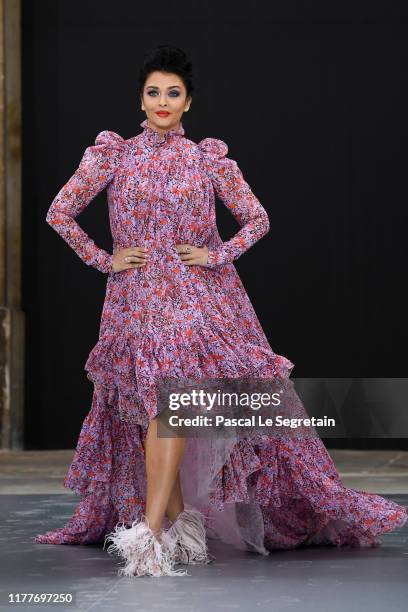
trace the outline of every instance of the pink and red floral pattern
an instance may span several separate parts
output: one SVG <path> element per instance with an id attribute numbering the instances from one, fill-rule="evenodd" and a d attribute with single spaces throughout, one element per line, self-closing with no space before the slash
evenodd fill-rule
<path id="1" fill-rule="evenodd" d="M 161 136 L 143 121 L 141 134 L 126 140 L 110 130 L 99 133 L 93 146 L 87 148 L 77 170 L 56 196 L 47 213 L 47 221 L 86 263 L 107 274 L 107 286 L 98 339 L 85 364 L 88 378 L 94 383 L 92 406 L 83 423 L 74 458 L 63 483 L 82 497 L 68 524 L 34 538 L 37 543 L 84 544 L 99 542 L 119 522 L 130 523 L 144 512 L 146 485 L 143 443 L 149 422 L 157 415 L 156 383 L 161 377 L 190 378 L 211 378 L 259 376 L 288 381 L 294 364 L 272 350 L 233 263 L 270 230 L 268 215 L 244 178 L 236 162 L 226 157 L 229 148 L 223 141 L 208 137 L 197 144 L 185 137 L 183 125 Z M 292 548 L 303 544 L 378 545 L 378 535 L 403 525 L 407 518 L 406 509 L 377 495 L 345 488 L 320 438 L 298 440 L 263 437 L 258 440 L 242 439 L 225 446 L 225 457 L 209 472 L 210 449 L 200 453 L 199 442 L 190 438 L 181 470 L 185 498 L 208 516 L 208 533 L 240 547 L 266 554 L 274 548 Z M 146 266 L 114 273 L 111 268 L 112 255 L 97 246 L 74 220 L 102 189 L 106 188 L 114 250 L 139 245 L 150 248 L 151 257 Z M 216 225 L 215 194 L 230 210 L 242 228 L 229 241 L 222 242 Z M 208 245 L 209 255 L 207 266 L 186 266 L 181 260 L 174 244 Z"/>

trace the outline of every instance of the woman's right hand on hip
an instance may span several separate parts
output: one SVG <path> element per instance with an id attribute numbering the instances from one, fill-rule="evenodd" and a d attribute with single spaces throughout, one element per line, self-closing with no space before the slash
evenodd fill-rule
<path id="1" fill-rule="evenodd" d="M 146 265 L 149 255 L 149 250 L 143 247 L 130 247 L 128 248 L 121 249 L 113 253 L 112 260 L 112 268 L 113 272 L 117 272 L 128 269 L 140 267 Z"/>

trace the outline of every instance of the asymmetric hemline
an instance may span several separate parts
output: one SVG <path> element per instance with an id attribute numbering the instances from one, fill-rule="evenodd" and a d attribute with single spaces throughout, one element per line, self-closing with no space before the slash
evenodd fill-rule
<path id="1" fill-rule="evenodd" d="M 253 377 L 284 381 L 292 404 L 305 413 L 290 377 L 294 363 L 272 350 L 233 263 L 269 231 L 269 217 L 244 178 L 236 162 L 227 157 L 228 145 L 217 138 L 205 138 L 197 144 L 186 138 L 183 125 L 160 136 L 144 120 L 141 133 L 127 140 L 112 131 L 102 131 L 86 150 L 76 171 L 56 196 L 47 213 L 47 221 L 85 262 L 108 276 L 98 340 L 85 363 L 85 371 L 93 386 L 92 405 L 83 423 L 73 459 L 63 484 L 81 497 L 74 513 L 65 525 L 34 537 L 37 543 L 64 544 L 100 544 L 117 523 L 130 524 L 144 514 L 146 494 L 144 442 L 150 421 L 157 416 L 156 382 L 162 378 L 226 378 Z M 302 545 L 379 546 L 379 536 L 403 525 L 408 518 L 404 507 L 375 494 L 345 487 L 320 437 L 300 438 L 259 436 L 224 439 L 188 438 L 180 472 L 184 501 L 204 513 L 207 535 L 242 549 L 268 555 L 271 550 L 295 548 Z M 74 219 L 106 187 L 114 252 L 126 247 L 143 246 L 150 249 L 150 260 L 145 266 L 113 273 L 112 255 L 97 246 Z M 227 206 L 241 227 L 230 240 L 222 242 L 216 225 L 215 195 Z M 209 254 L 207 266 L 184 265 L 175 244 L 207 245 Z"/>

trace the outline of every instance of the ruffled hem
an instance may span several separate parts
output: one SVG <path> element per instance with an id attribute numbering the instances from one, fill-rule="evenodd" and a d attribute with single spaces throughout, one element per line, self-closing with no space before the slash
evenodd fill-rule
<path id="1" fill-rule="evenodd" d="M 184 481 L 188 485 L 184 500 L 202 511 L 212 526 L 211 519 L 215 519 L 215 537 L 226 540 L 225 532 L 235 532 L 228 541 L 240 548 L 261 552 L 260 535 L 267 551 L 313 545 L 360 546 L 381 544 L 377 536 L 402 526 L 408 520 L 405 508 L 378 495 L 346 488 L 341 481 L 330 456 L 319 438 L 303 440 L 269 438 L 264 436 L 255 443 L 246 438 L 235 441 L 223 458 L 214 463 L 212 452 L 203 440 L 204 452 L 197 452 L 197 440 L 189 439 L 181 469 Z M 117 411 L 108 402 L 108 394 L 102 390 L 94 394 L 92 409 L 84 421 L 74 459 L 64 480 L 64 486 L 73 490 L 82 497 L 74 514 L 65 526 L 36 536 L 35 543 L 64 544 L 81 544 L 102 543 L 105 534 L 111 532 L 117 523 L 130 524 L 141 517 L 145 509 L 146 489 L 143 441 L 148 430 L 138 424 L 121 421 Z M 257 522 L 251 523 L 247 516 L 257 516 Z M 227 441 L 217 441 L 221 446 Z"/>
<path id="2" fill-rule="evenodd" d="M 406 509 L 377 495 L 345 488 L 320 437 L 297 439 L 256 436 L 230 440 L 211 440 L 189 439 L 181 469 L 184 500 L 201 510 L 213 525 L 216 536 L 242 549 L 262 551 L 293 548 L 304 545 L 323 544 L 360 546 L 380 544 L 377 536 L 403 525 L 407 519 Z M 152 391 L 156 374 L 159 378 L 166 364 L 170 364 L 166 374 L 189 377 L 210 376 L 256 376 L 286 380 L 291 406 L 300 401 L 289 378 L 293 364 L 287 359 L 255 345 L 243 352 L 238 345 L 232 344 L 237 337 L 228 342 L 211 333 L 207 342 L 197 329 L 185 343 L 176 337 L 176 360 L 172 362 L 166 349 L 168 342 L 156 342 L 149 335 L 137 341 L 127 337 L 102 337 L 88 359 L 87 368 L 96 382 L 91 409 L 84 421 L 73 461 L 64 480 L 64 485 L 80 494 L 82 499 L 74 515 L 65 527 L 37 536 L 36 543 L 98 543 L 118 522 L 129 524 L 144 513 L 146 493 L 145 460 L 143 444 L 150 420 L 155 416 L 156 398 Z M 122 418 L 129 410 L 133 418 Z M 224 358 L 216 360 L 219 350 Z"/>
<path id="3" fill-rule="evenodd" d="M 235 444 L 229 458 L 214 480 L 210 497 L 211 505 L 222 513 L 226 504 L 234 503 L 259 504 L 263 513 L 265 546 L 268 550 L 281 549 L 290 549 L 304 545 L 367 546 L 377 546 L 381 543 L 377 536 L 403 526 L 408 517 L 405 508 L 378 495 L 345 487 L 340 478 L 329 454 L 320 438 L 302 440 L 265 438 L 260 444 L 253 444 L 244 438 Z"/>
<path id="4" fill-rule="evenodd" d="M 78 545 L 101 544 L 104 540 L 104 535 L 114 528 L 118 520 L 118 513 L 111 500 L 109 493 L 103 483 L 98 483 L 91 494 L 83 497 L 77 507 L 73 515 L 64 526 L 48 531 L 43 534 L 39 534 L 34 538 L 34 542 L 40 544 L 52 544 L 57 545 L 61 544 Z"/>
<path id="5" fill-rule="evenodd" d="M 110 532 L 118 522 L 130 523 L 135 520 L 139 520 L 145 509 L 146 485 L 144 474 L 145 464 L 143 442 L 147 431 L 136 422 L 123 423 L 109 400 L 109 395 L 103 388 L 95 390 L 93 395 L 92 406 L 83 423 L 73 460 L 63 481 L 64 487 L 72 490 L 80 496 L 81 500 L 74 514 L 65 526 L 36 536 L 35 542 L 55 544 L 85 544 L 102 542 L 104 534 Z"/>
<path id="6" fill-rule="evenodd" d="M 267 368 L 271 378 L 284 381 L 288 379 L 294 366 L 287 358 L 276 354 L 270 349 L 247 341 L 236 329 L 214 329 L 201 325 L 192 328 L 189 336 L 173 328 L 165 329 L 154 335 L 146 333 L 138 335 L 115 335 L 107 334 L 101 337 L 89 355 L 85 367 L 88 379 L 97 387 L 101 387 L 109 392 L 109 403 L 117 406 L 122 419 L 134 420 L 139 424 L 147 427 L 151 419 L 157 416 L 156 384 L 162 378 L 170 377 L 179 379 L 224 378 L 236 378 L 255 375 L 259 370 Z"/>

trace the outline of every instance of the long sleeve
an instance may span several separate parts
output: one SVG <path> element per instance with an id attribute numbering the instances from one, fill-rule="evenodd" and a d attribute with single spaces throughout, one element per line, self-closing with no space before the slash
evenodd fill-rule
<path id="1" fill-rule="evenodd" d="M 204 165 L 212 182 L 216 194 L 228 208 L 238 222 L 241 228 L 231 239 L 213 248 L 209 248 L 207 266 L 211 268 L 231 262 L 239 257 L 268 232 L 270 228 L 269 219 L 266 211 L 252 191 L 235 161 L 226 157 L 228 146 L 221 140 L 213 138 L 205 138 L 197 144 L 201 152 Z"/>
<path id="2" fill-rule="evenodd" d="M 109 273 L 112 268 L 112 255 L 96 245 L 86 232 L 82 229 L 75 219 L 95 197 L 100 192 L 105 188 L 112 179 L 119 165 L 126 144 L 123 138 L 114 132 L 105 130 L 98 134 L 95 141 L 95 145 L 87 147 L 76 171 L 55 197 L 46 215 L 46 221 L 68 244 L 86 264 L 94 267 L 104 273 Z"/>

